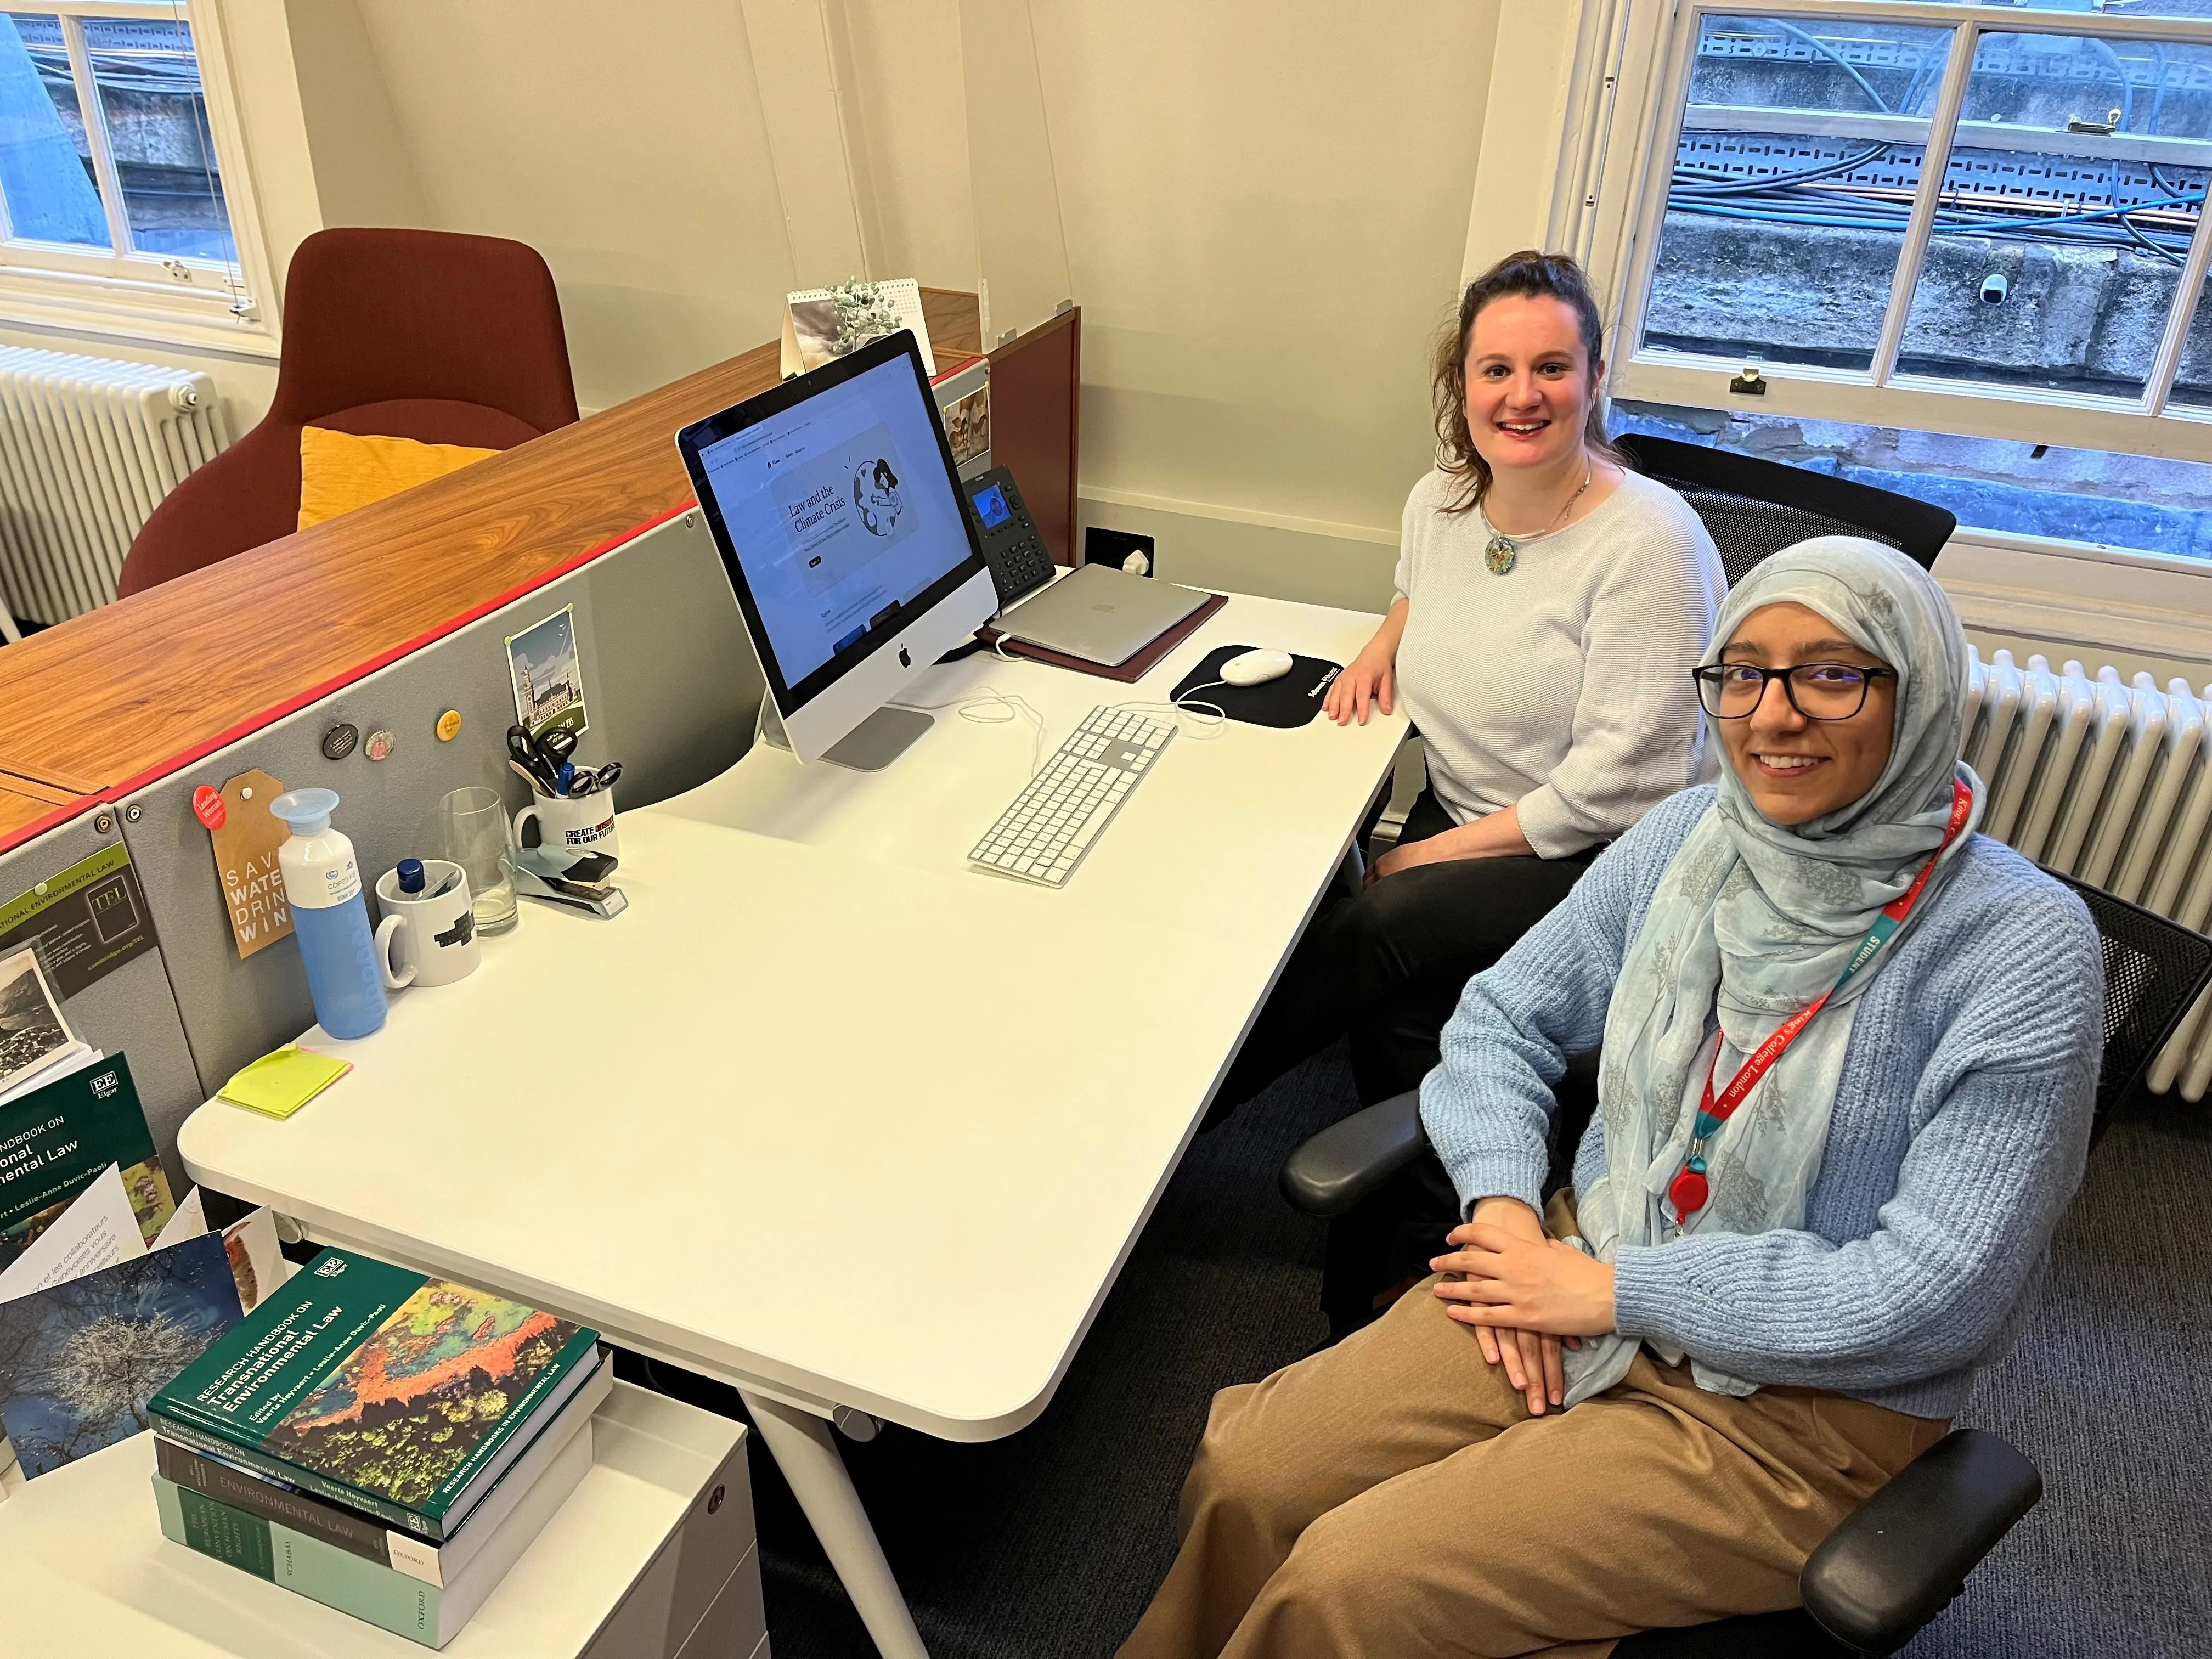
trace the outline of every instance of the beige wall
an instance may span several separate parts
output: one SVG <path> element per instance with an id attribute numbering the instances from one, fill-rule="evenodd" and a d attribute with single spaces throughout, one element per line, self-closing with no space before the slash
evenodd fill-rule
<path id="1" fill-rule="evenodd" d="M 980 269 L 969 177 L 959 32 L 959 0 L 840 0 L 854 74 L 850 96 L 865 142 L 873 194 L 871 252 L 878 276 L 915 276 L 923 285 L 973 290 Z"/>
<path id="2" fill-rule="evenodd" d="M 1498 12 L 1494 0 L 1394 0 L 1367 5 L 1231 0 L 1197 8 L 1176 0 L 1032 0 L 1075 295 L 1085 309 L 1083 490 L 1090 521 L 1159 532 L 1164 573 L 1238 581 L 1302 597 L 1385 600 L 1402 499 L 1431 459 L 1425 361 L 1432 332 L 1448 315 L 1464 247 Z"/>
<path id="3" fill-rule="evenodd" d="M 1074 297 L 1085 307 L 1084 515 L 1159 534 L 1165 573 L 1340 602 L 1379 603 L 1386 594 L 1403 493 L 1429 461 L 1425 354 L 1457 277 L 1485 115 L 1498 0 L 1389 0 L 1367 7 L 1229 0 L 1196 8 L 1167 0 L 1030 0 L 1045 121 Z M 269 50 L 257 51 L 242 100 L 269 136 L 255 167 L 285 181 L 281 258 L 314 223 L 410 224 L 520 238 L 543 251 L 560 284 L 581 404 L 602 408 L 773 337 L 794 259 L 755 72 L 775 76 L 811 0 L 658 0 L 622 14 L 574 0 L 225 0 L 264 47 L 289 35 L 293 85 Z M 962 66 L 963 0 L 825 0 L 822 16 L 854 163 L 854 207 L 874 272 L 973 287 L 980 267 Z M 272 377 L 265 365 L 211 362 L 241 427 L 258 416 Z"/>
<path id="4" fill-rule="evenodd" d="M 581 404 L 603 407 L 748 349 L 775 333 L 792 269 L 742 16 L 735 0 L 656 0 L 647 8 L 613 9 L 582 0 L 360 0 L 360 15 L 433 228 L 514 237 L 538 248 L 558 279 Z"/>

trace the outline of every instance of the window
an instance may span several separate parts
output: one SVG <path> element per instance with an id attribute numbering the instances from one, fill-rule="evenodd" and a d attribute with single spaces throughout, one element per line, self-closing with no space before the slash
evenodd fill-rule
<path id="1" fill-rule="evenodd" d="M 2212 0 L 1936 3 L 1929 0 L 1789 0 L 1750 6 L 1700 0 L 1613 0 L 1613 72 L 1583 97 L 1582 145 L 1597 181 L 1571 207 L 1577 240 L 1619 302 L 1612 389 L 1636 424 L 1717 411 L 1708 428 L 1822 428 L 1790 441 L 1950 471 L 1991 489 L 1914 490 L 1947 501 L 1970 528 L 2002 499 L 2008 522 L 1980 528 L 2095 539 L 2203 559 L 2212 548 L 2155 514 L 2067 514 L 2068 491 L 2140 501 L 2147 479 L 2179 511 L 2202 512 L 2212 446 L 2212 305 L 2202 304 L 2212 253 Z M 2007 460 L 2030 495 L 2053 477 L 2056 505 L 2042 516 L 1994 487 Z M 2160 459 L 2171 466 L 2102 467 L 2079 458 L 2091 452 Z"/>
<path id="2" fill-rule="evenodd" d="M 116 325 L 167 324 L 158 332 L 264 333 L 242 251 L 233 121 L 224 100 L 210 98 L 204 72 L 209 40 L 181 0 L 132 4 L 112 0 L 60 0 L 40 9 L 0 11 L 0 313 L 79 323 L 103 311 Z"/>

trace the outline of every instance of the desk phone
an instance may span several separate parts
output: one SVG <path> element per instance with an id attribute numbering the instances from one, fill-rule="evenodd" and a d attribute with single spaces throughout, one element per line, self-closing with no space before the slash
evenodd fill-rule
<path id="1" fill-rule="evenodd" d="M 1009 470 L 996 466 L 964 483 L 977 524 L 982 550 L 1002 608 L 1052 578 L 1054 566 Z"/>

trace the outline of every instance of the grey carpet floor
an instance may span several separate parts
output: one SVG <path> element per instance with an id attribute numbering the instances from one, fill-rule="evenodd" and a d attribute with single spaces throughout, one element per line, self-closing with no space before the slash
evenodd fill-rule
<path id="1" fill-rule="evenodd" d="M 1348 1071 L 1334 1054 L 1301 1067 L 1192 1148 L 1052 1405 L 1031 1429 L 989 1446 L 953 1446 L 893 1427 L 869 1445 L 846 1445 L 846 1456 L 934 1659 L 1104 1659 L 1129 1629 L 1172 1558 L 1175 1498 L 1212 1392 L 1292 1360 L 1316 1342 L 1321 1228 L 1289 1211 L 1274 1192 L 1274 1171 L 1291 1147 L 1353 1103 Z M 1965 1595 L 1907 1650 L 1911 1659 L 2181 1659 L 2212 1650 L 2212 1237 L 2202 1220 L 2212 1185 L 2212 1135 L 2191 1115 L 2118 1125 L 2100 1146 L 2059 1239 L 2026 1334 L 2011 1359 L 1985 1375 L 1961 1420 L 2000 1431 L 2037 1461 L 2047 1495 L 1972 1578 Z M 753 1466 L 769 1625 L 777 1659 L 865 1659 L 873 1650 L 781 1479 L 757 1445 Z M 703 1403 L 735 1409 L 726 1393 L 678 1385 Z"/>
<path id="2" fill-rule="evenodd" d="M 2212 1105 L 2201 1113 L 2172 1109 L 2116 1126 L 2094 1154 L 2082 1187 L 2058 1235 L 2026 1331 L 2009 1359 L 1984 1373 L 1959 1420 L 2000 1433 L 2033 1458 L 2045 1480 L 2045 1498 L 1984 1562 L 1959 1600 L 1906 1650 L 1911 1659 L 2107 1659 L 2118 1654 L 2191 1659 L 2212 1651 L 2212 1237 L 2203 1221 L 2212 1188 Z"/>

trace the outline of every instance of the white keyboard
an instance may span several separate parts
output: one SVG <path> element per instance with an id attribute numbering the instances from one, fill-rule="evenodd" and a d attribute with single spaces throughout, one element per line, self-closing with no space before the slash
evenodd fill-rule
<path id="1" fill-rule="evenodd" d="M 1070 735 L 968 855 L 980 868 L 1056 888 L 1064 885 L 1101 832 L 1176 733 L 1176 726 L 1125 710 L 1099 705 Z"/>

